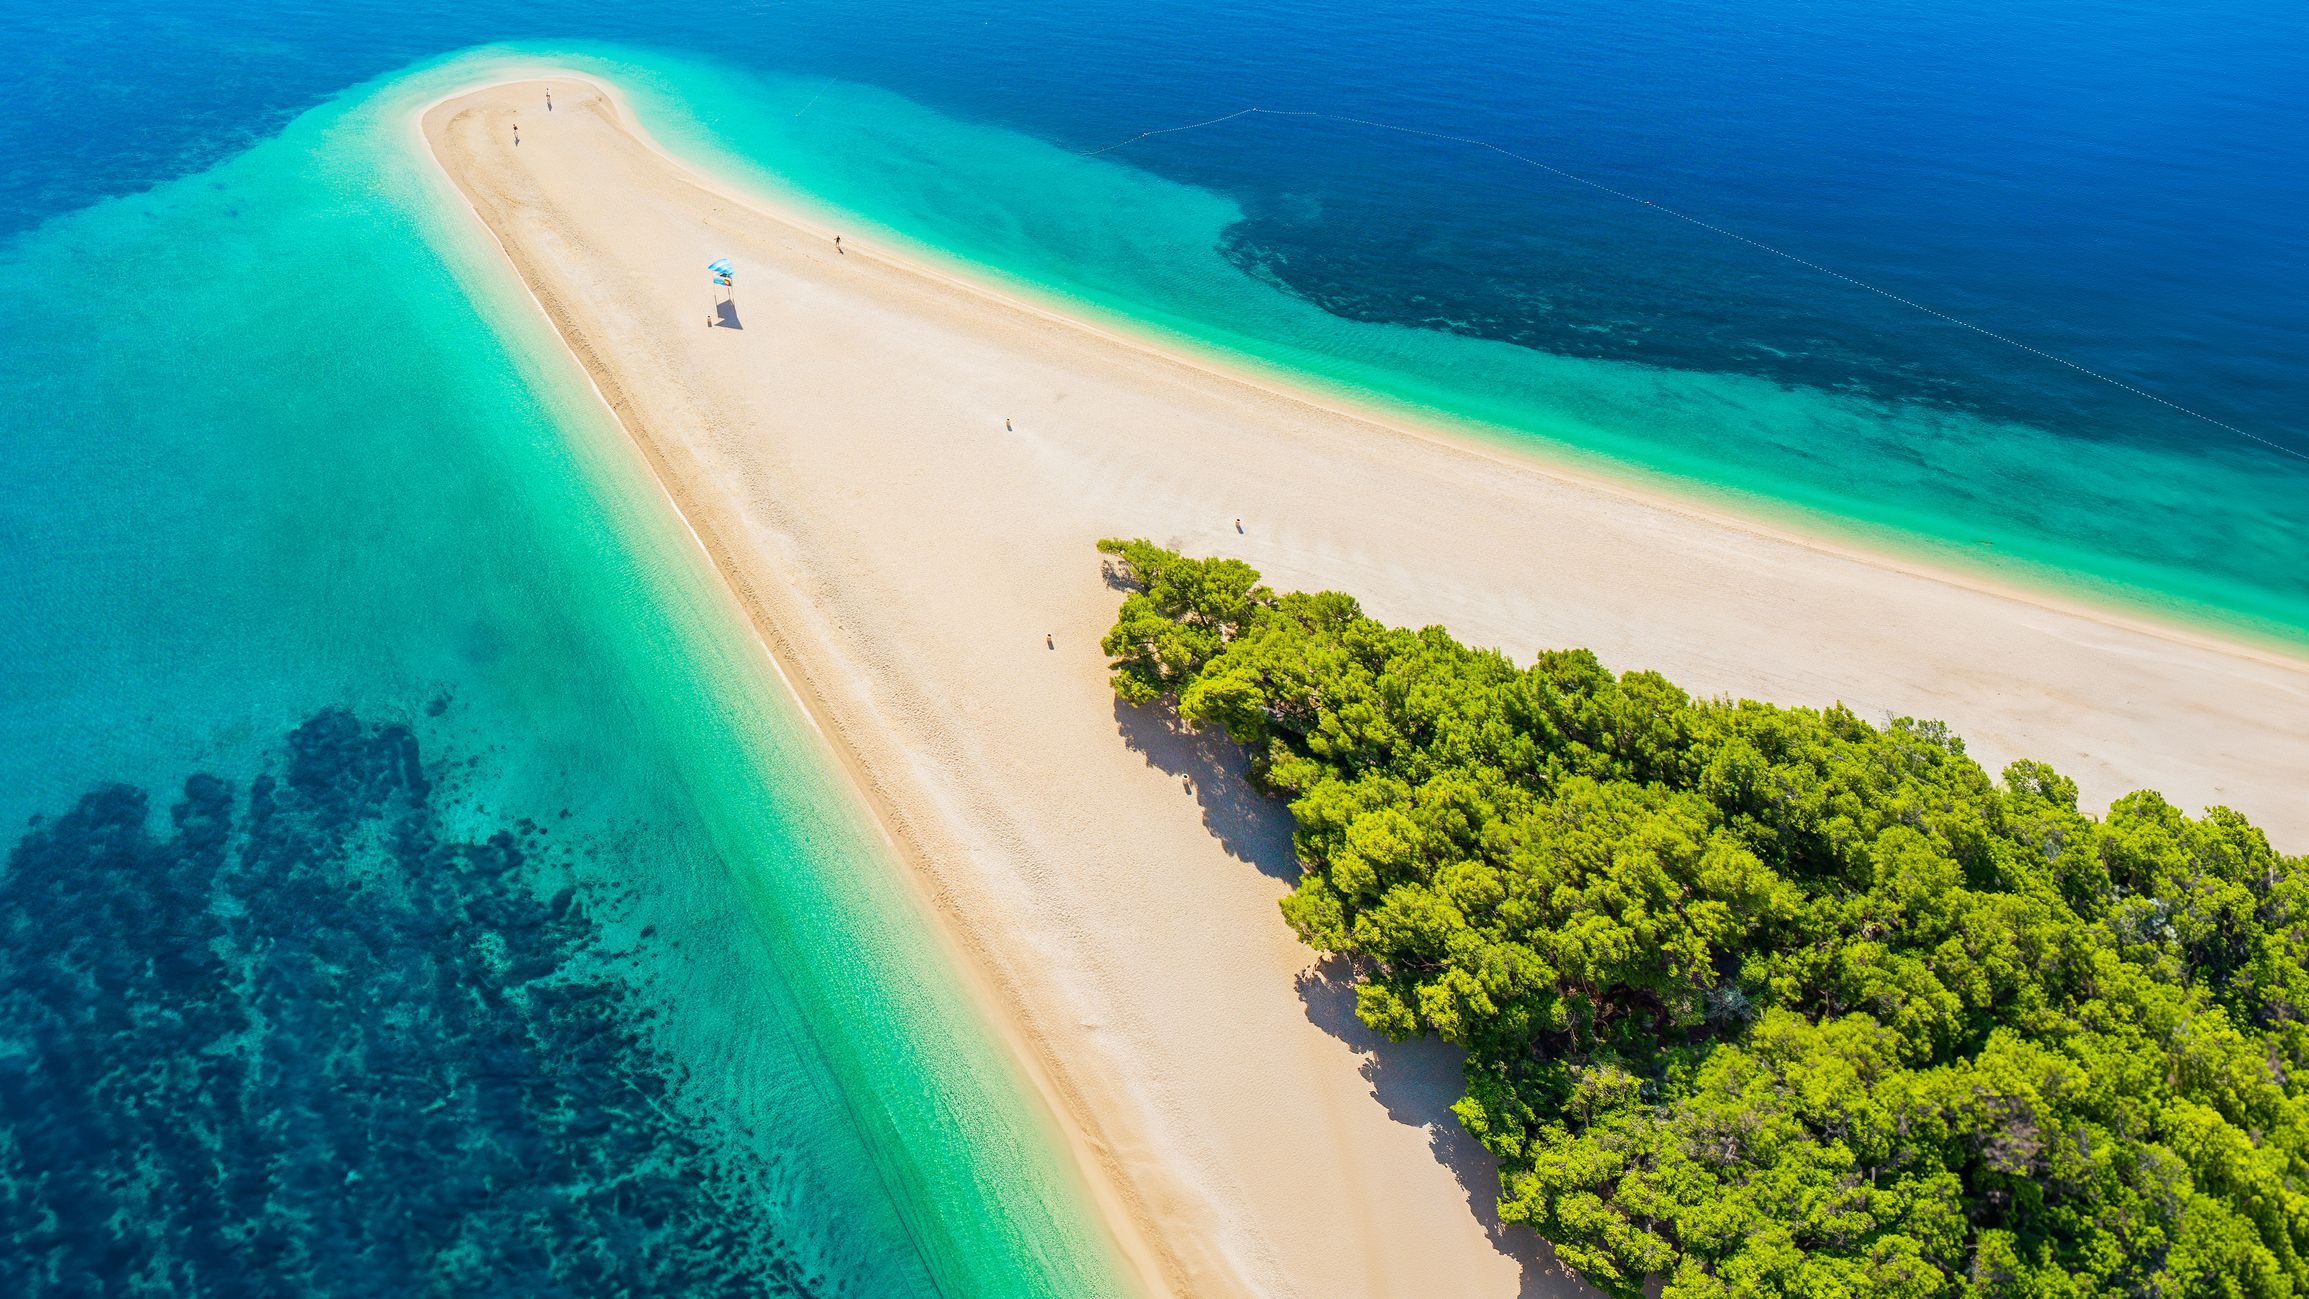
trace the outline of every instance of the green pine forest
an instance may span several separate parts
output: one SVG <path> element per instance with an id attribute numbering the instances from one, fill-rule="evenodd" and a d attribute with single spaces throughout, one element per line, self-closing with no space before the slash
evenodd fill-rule
<path id="1" fill-rule="evenodd" d="M 1188 558 L 1141 540 L 1100 544 L 1127 595 L 1105 644 L 1118 694 L 1241 744 L 1259 788 L 1289 802 L 1302 878 L 1281 909 L 1298 936 L 1353 969 L 1361 1020 L 1398 1040 L 1432 1032 L 1465 1050 L 1466 1092 L 1455 1113 L 1502 1165 L 1501 1214 L 1552 1242 L 1559 1258 L 1612 1296 L 2309 1296 L 2309 869 L 2227 808 L 2190 817 L 2153 792 L 2127 794 L 2099 819 L 2079 809 L 2076 784 L 2041 763 L 2018 761 L 1992 779 L 1942 724 L 1691 696 L 1654 672 L 1611 673 L 1585 650 L 1546 651 L 1526 666 L 1443 633 L 1382 626 L 1340 592 L 1275 594 L 1240 560 Z"/>

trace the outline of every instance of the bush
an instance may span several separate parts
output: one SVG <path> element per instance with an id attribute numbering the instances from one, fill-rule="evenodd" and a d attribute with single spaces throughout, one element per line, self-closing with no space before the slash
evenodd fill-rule
<path id="1" fill-rule="evenodd" d="M 1502 1161 L 1502 1216 L 1537 1228 L 1564 1260 L 1609 1294 L 1718 1295 L 2309 1295 L 2309 1111 L 2299 1079 L 2309 1050 L 2309 860 L 2280 856 L 2246 819 L 2220 807 L 2192 820 L 2153 793 L 2129 794 L 2098 819 L 2078 810 L 2076 785 L 2038 762 L 2014 763 L 1994 782 L 1941 724 L 1691 697 L 1654 673 L 1611 674 L 1587 651 L 1547 652 L 1526 668 L 1444 634 L 1381 626 L 1340 593 L 1275 595 L 1240 561 L 1190 559 L 1143 542 L 1103 542 L 1131 592 L 1105 645 L 1125 700 L 1170 702 L 1188 725 L 1219 727 L 1246 748 L 1261 787 L 1289 800 L 1303 876 L 1282 912 L 1309 945 L 1352 958 L 1362 1020 L 1398 1039 L 1431 1031 L 1467 1050 L 1461 1122 Z"/>

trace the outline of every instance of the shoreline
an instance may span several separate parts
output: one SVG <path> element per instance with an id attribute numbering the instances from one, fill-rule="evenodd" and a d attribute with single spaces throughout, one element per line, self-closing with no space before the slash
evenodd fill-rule
<path id="1" fill-rule="evenodd" d="M 2183 602 L 2160 593 L 2030 559 L 2009 560 L 2025 571 L 2014 576 L 1968 561 L 1967 543 L 1641 464 L 1509 424 L 1437 412 L 1413 400 L 1304 371 L 988 267 L 876 224 L 874 257 L 986 299 L 1092 334 L 1160 360 L 1204 371 L 1328 413 L 1521 468 L 1786 544 L 2189 645 L 2250 656 L 2273 665 L 2309 670 L 2309 627 L 2294 631 L 2253 615 Z M 765 191 L 759 183 L 709 173 L 652 135 L 624 91 L 593 73 L 571 72 L 619 108 L 624 128 L 684 178 L 779 221 L 830 239 L 843 212 L 799 190 Z"/>
<path id="2" fill-rule="evenodd" d="M 1191 1134 L 1145 1133 L 1144 1113 L 1131 1113 L 1132 1095 L 1117 1095 L 1111 1078 L 1087 1082 L 1100 1034 L 1066 1027 L 1068 1001 L 1040 983 L 1066 983 L 1065 970 L 1029 977 L 1040 966 L 1037 937 L 1064 937 L 1066 916 L 1042 933 L 1013 932 L 1019 916 L 987 901 L 1004 888 L 1006 830 L 997 811 L 964 810 L 971 786 L 952 770 L 975 760 L 942 731 L 930 738 L 946 743 L 926 747 L 909 741 L 922 738 L 892 721 L 904 703 L 876 696 L 894 689 L 887 664 L 856 665 L 865 633 L 845 629 L 840 594 L 821 584 L 814 601 L 806 574 L 761 563 L 781 545 L 818 544 L 833 569 L 852 556 L 853 539 L 784 518 L 779 494 L 764 489 L 744 493 L 708 472 L 715 456 L 741 455 L 743 447 L 687 442 L 652 421 L 685 418 L 676 396 L 706 408 L 723 398 L 731 404 L 730 428 L 746 427 L 739 379 L 716 372 L 693 392 L 682 361 L 618 349 L 613 362 L 592 337 L 631 327 L 637 337 L 664 326 L 644 319 L 622 320 L 618 313 L 635 302 L 617 290 L 580 284 L 574 302 L 554 282 L 557 274 L 566 282 L 593 250 L 570 252 L 566 261 L 553 266 L 506 231 L 514 219 L 499 211 L 496 222 L 483 209 L 491 200 L 477 190 L 484 162 L 475 154 L 455 164 L 443 156 L 443 143 L 460 113 L 446 112 L 450 105 L 485 100 L 506 87 L 501 85 L 444 96 L 416 113 L 430 154 L 502 252 L 514 273 L 640 453 L 657 486 L 706 555 L 810 721 L 836 752 L 836 760 L 867 803 L 944 932 L 939 941 L 952 943 L 991 1025 L 1013 1044 L 1026 1080 L 1049 1110 L 1124 1256 L 1150 1291 L 1183 1294 L 1290 1293 L 1296 1288 L 1273 1280 L 1304 1275 L 1295 1268 L 1310 1255 L 1295 1235 L 1290 1246 L 1273 1244 L 1279 1233 L 1261 1220 L 1258 1230 L 1242 1230 L 1237 1218 L 1251 1218 L 1268 1208 L 1257 1196 L 1239 1195 L 1214 1213 L 1211 1201 L 1228 1201 L 1222 1177 L 1205 1176 L 1208 1152 L 1181 1148 L 1194 1145 Z M 2029 593 L 2002 591 L 1890 557 L 1853 550 L 1734 515 L 1720 516 L 1665 495 L 1658 498 L 1575 466 L 1560 466 L 1541 452 L 1498 446 L 1470 433 L 1410 425 L 1318 392 L 1308 393 L 1222 363 L 1210 363 L 1097 321 L 1087 321 L 904 254 L 872 250 L 846 253 L 841 274 L 860 267 L 886 272 L 893 285 L 877 290 L 890 301 L 928 303 L 924 311 L 976 311 L 1005 317 L 996 324 L 1020 337 L 1066 335 L 1080 351 L 1113 350 L 1131 354 L 1111 367 L 1143 385 L 1192 387 L 1226 408 L 1255 408 L 1272 419 L 1354 424 L 1364 440 L 1413 442 L 1425 450 L 1400 452 L 1401 457 L 1444 474 L 1498 475 L 1512 480 L 1537 479 L 1618 502 L 1617 510 L 1647 512 L 1641 526 L 1657 528 L 1703 523 L 1762 549 L 1777 548 L 1965 591 L 1989 600 L 2022 606 L 2021 615 L 2074 620 L 2127 637 L 2140 637 L 2298 675 L 2303 667 L 2296 658 L 2149 621 L 2137 624 L 2095 607 L 2067 609 Z M 726 187 L 673 158 L 641 131 L 629 106 L 592 76 L 574 75 L 554 81 L 602 92 L 613 110 L 599 115 L 611 129 L 630 137 L 655 165 L 692 190 L 741 208 L 751 234 L 791 259 L 780 272 L 797 285 L 818 273 L 804 244 L 824 244 L 832 232 L 806 214 L 788 212 L 757 195 L 732 195 Z M 1351 1161 L 1372 1148 L 1365 1118 L 1342 1118 L 1340 1143 Z M 1335 570 L 1372 566 L 1367 556 L 1316 549 L 1306 565 L 1322 572 L 1321 558 L 1328 553 Z M 1008 465 L 1031 465 L 1038 456 L 1072 450 L 1054 445 L 1005 449 Z M 1270 562 L 1249 555 L 1278 586 L 1299 584 L 1295 576 L 1275 572 Z M 795 491 L 844 490 L 840 479 L 808 484 L 796 479 Z M 1282 928 L 1270 909 L 1238 923 Z M 1096 563 L 1087 551 L 1059 559 L 1082 570 Z M 640 395 L 620 379 L 618 363 L 635 368 Z M 1357 578 L 1343 575 L 1329 584 L 1363 595 Z M 1410 1293 L 1375 1277 L 1369 1293 Z M 1065 622 L 1070 653 L 1080 632 L 1081 617 Z M 1518 1259 L 1524 1293 L 1533 1293 L 1531 1267 Z M 1065 585 L 1070 615 L 1082 612 L 1080 594 Z M 1238 855 L 1222 864 L 1245 875 L 1257 875 Z M 1032 799 L 1032 786 L 1015 777 L 1013 795 Z M 1381 1229 L 1376 1222 L 1361 1222 L 1349 1229 L 1365 1235 Z M 736 221 L 716 205 L 712 214 L 734 230 Z M 1102 657 L 1092 667 L 1093 683 L 1103 686 Z M 1483 1260 L 1471 1256 L 1453 1262 L 1481 1270 Z M 1785 568 L 1805 562 L 1774 554 L 1774 562 Z M 1211 778 L 1200 770 L 1186 778 L 1190 787 Z M 1210 1234 L 1214 1218 L 1228 1231 L 1223 1240 Z M 905 472 L 900 460 L 867 462 Z M 1325 1224 L 1316 1224 L 1307 1237 L 1322 1242 Z M 1470 1198 L 1488 1197 L 1487 1188 L 1466 1187 Z M 576 118 L 582 95 L 565 98 Z M 1389 1145 L 1385 1159 L 1401 1160 L 1397 1143 Z M 1209 839 L 1205 816 L 1191 827 Z M 1012 857 L 1033 857 L 1031 850 L 1010 848 Z M 1131 525 L 1119 519 L 1111 531 L 1128 532 Z M 961 774 L 980 779 L 987 774 L 974 767 Z M 761 533 L 779 533 L 776 542 L 761 541 Z M 1079 677 L 1079 663 L 1069 657 L 1069 670 Z M 1020 326 L 1011 316 L 1029 318 L 1031 327 Z M 1455 1239 L 1453 1250 L 1465 1250 L 1466 1239 Z M 757 571 L 773 579 L 766 584 L 753 578 Z M 796 460 L 809 458 L 807 449 L 793 452 Z M 1332 1031 L 1325 1040 L 1336 1044 L 1341 1034 Z M 1615 669 L 1643 665 L 1614 661 Z M 1337 1062 L 1326 1060 L 1319 1067 L 1332 1071 Z M 1648 518 L 1653 513 L 1684 525 Z M 1141 945 L 1162 951 L 1160 941 Z M 1341 1045 L 1338 1056 L 1356 1054 Z M 1419 1195 L 1432 1195 L 1432 1181 Z"/>
<path id="3" fill-rule="evenodd" d="M 823 688 L 811 682 L 802 650 L 783 633 L 728 551 L 700 529 L 659 445 L 612 393 L 614 380 L 569 333 L 562 317 L 549 307 L 504 238 L 479 212 L 437 152 L 424 123 L 437 108 L 485 86 L 446 93 L 420 106 L 409 118 L 419 142 L 466 206 L 467 213 L 502 256 L 524 295 L 568 353 L 588 387 L 640 457 L 651 485 L 709 567 L 722 593 L 839 774 L 862 804 L 887 849 L 899 860 L 899 882 L 936 921 L 934 938 L 945 951 L 944 968 L 969 984 L 964 993 L 1039 1107 L 1093 1203 L 1097 1221 L 1129 1270 L 1125 1280 L 1150 1299 L 1251 1293 L 1180 1285 L 1178 1263 L 1165 1248 L 1151 1213 L 1130 1190 L 1108 1143 L 1097 1134 L 1092 1106 L 1065 1083 L 1055 1048 L 1022 1012 L 1018 997 L 1002 988 L 998 965 L 957 915 L 957 902 L 939 887 L 939 875 L 907 816 L 828 706 Z M 632 121 L 632 111 L 615 89 L 573 74 L 566 81 L 580 83 L 611 101 Z"/>

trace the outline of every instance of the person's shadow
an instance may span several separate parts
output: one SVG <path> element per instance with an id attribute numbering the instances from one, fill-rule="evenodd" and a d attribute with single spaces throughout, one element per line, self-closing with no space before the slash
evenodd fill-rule
<path id="1" fill-rule="evenodd" d="M 743 330 L 734 300 L 720 300 L 715 305 L 715 318 L 713 322 L 714 327 Z"/>
<path id="2" fill-rule="evenodd" d="M 1557 1263 L 1549 1246 L 1529 1229 L 1504 1223 L 1498 1215 L 1499 1174 L 1496 1160 L 1459 1123 L 1449 1107 L 1463 1094 L 1462 1052 L 1432 1037 L 1397 1043 L 1363 1025 L 1355 1016 L 1352 968 L 1344 958 L 1326 956 L 1299 977 L 1296 988 L 1309 1020 L 1362 1057 L 1361 1073 L 1392 1120 L 1426 1131 L 1432 1155 L 1455 1176 L 1471 1211 L 1495 1247 L 1522 1266 L 1518 1299 L 1570 1299 L 1598 1294 Z M 1188 731 L 1168 706 L 1132 706 L 1116 700 L 1113 714 L 1124 743 L 1153 767 L 1179 779 L 1201 806 L 1203 823 L 1230 855 L 1273 878 L 1295 884 L 1302 874 L 1291 843 L 1292 819 L 1285 804 L 1251 786 L 1243 751 L 1219 731 Z"/>

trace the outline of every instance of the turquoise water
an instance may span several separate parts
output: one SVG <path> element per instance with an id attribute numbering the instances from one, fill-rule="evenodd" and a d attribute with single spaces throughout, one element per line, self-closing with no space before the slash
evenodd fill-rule
<path id="1" fill-rule="evenodd" d="M 661 116 L 695 116 L 718 143 L 869 222 L 1084 303 L 1543 449 L 2020 579 L 2299 642 L 2309 634 L 2308 432 L 2309 185 L 2292 82 L 2309 50 L 2309 21 L 2283 0 L 2228 0 L 2182 7 L 2090 0 L 1901 6 L 1478 1 L 1346 12 L 1310 1 L 900 5 L 801 1 L 745 7 L 607 0 L 333 0 L 299 7 L 206 0 L 17 0 L 0 8 L 16 57 L 0 70 L 0 231 L 20 228 L 228 157 L 343 86 L 483 41 L 610 42 L 668 78 Z M 2209 416 L 2210 422 L 1644 207 L 1478 149 L 1325 120 L 1257 116 L 1137 141 L 1085 162 L 1083 152 L 1250 106 L 1335 113 L 1488 140 L 1818 262 Z"/>
<path id="2" fill-rule="evenodd" d="M 590 65 L 638 86 L 644 119 L 678 149 L 722 171 L 1030 291 L 1148 329 L 1174 342 L 1505 442 L 1801 525 L 2051 590 L 2299 644 L 2309 640 L 2309 461 L 2198 423 L 2184 443 L 2165 437 L 2090 436 L 2014 417 L 1998 403 L 1892 399 L 1857 382 L 1840 390 L 1792 383 L 1779 374 L 1672 367 L 1548 351 L 1447 326 L 1458 322 L 1365 320 L 1312 300 L 1243 258 L 1237 242 L 1252 220 L 1237 201 L 1119 161 L 939 114 L 882 90 L 840 81 L 782 77 L 685 58 L 623 54 Z M 2121 392 L 2135 419 L 2188 419 Z"/>
<path id="3" fill-rule="evenodd" d="M 460 73 L 426 73 L 323 107 L 220 167 L 50 221 L 8 245 L 0 270 L 13 316 L 0 338 L 15 483 L 0 512 L 8 552 L 7 699 L 0 716 L 0 815 L 23 827 L 0 894 L 11 972 L 0 1001 L 0 1289 L 28 1293 L 491 1293 L 1037 1296 L 1123 1293 L 1104 1238 L 1011 1065 L 961 995 L 926 914 L 615 426 L 415 153 L 407 116 Z"/>

